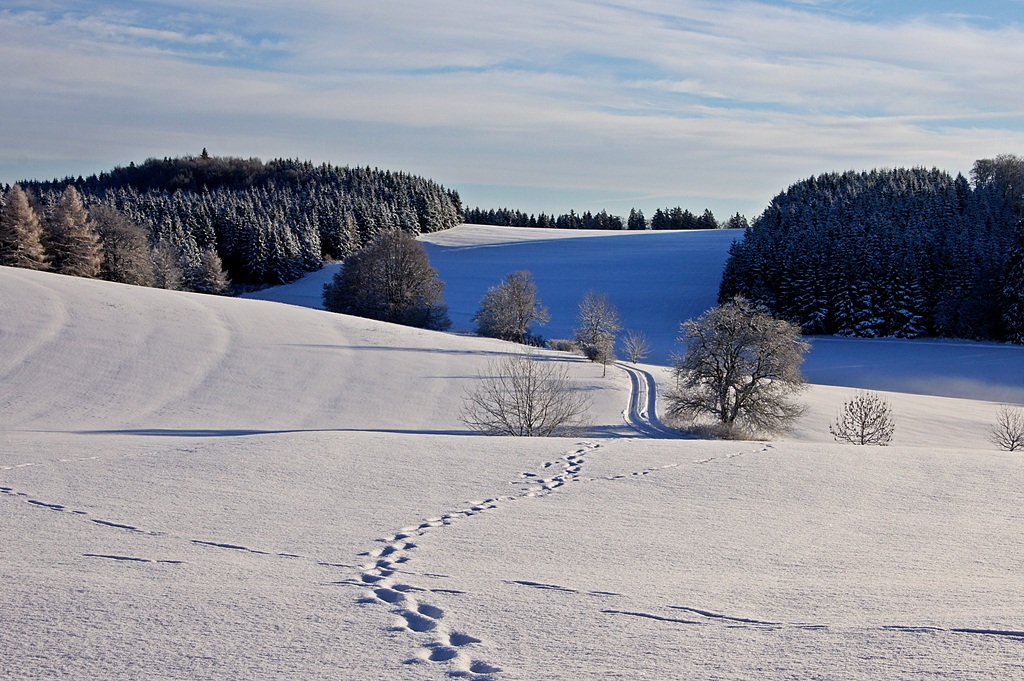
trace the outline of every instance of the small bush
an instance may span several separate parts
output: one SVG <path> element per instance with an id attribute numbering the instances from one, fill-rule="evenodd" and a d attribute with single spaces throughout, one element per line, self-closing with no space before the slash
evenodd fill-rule
<path id="1" fill-rule="evenodd" d="M 472 430 L 489 435 L 544 437 L 573 434 L 580 427 L 590 404 L 589 396 L 572 383 L 565 361 L 537 357 L 530 349 L 489 362 L 487 372 L 480 375 L 478 387 L 466 395 L 459 419 Z"/>
<path id="2" fill-rule="evenodd" d="M 849 401 L 845 403 L 836 420 L 830 425 L 829 430 L 836 440 L 859 445 L 888 445 L 892 439 L 896 427 L 888 401 L 875 392 L 859 392 Z"/>
<path id="3" fill-rule="evenodd" d="M 759 440 L 764 439 L 738 424 L 724 424 L 719 421 L 712 422 L 694 422 L 682 428 L 684 433 L 700 439 L 708 439 L 738 441 Z"/>
<path id="4" fill-rule="evenodd" d="M 996 423 L 989 429 L 989 441 L 1002 449 L 1008 451 L 1024 450 L 1024 412 L 1019 408 L 1004 405 L 998 409 Z"/>
<path id="5" fill-rule="evenodd" d="M 562 352 L 566 352 L 579 355 L 584 354 L 578 343 L 570 339 L 552 339 L 547 342 L 548 349 Z"/>

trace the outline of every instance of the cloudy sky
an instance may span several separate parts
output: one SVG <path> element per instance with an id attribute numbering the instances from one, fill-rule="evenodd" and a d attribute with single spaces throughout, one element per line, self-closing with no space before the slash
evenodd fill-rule
<path id="1" fill-rule="evenodd" d="M 460 191 L 466 204 L 551 212 L 605 209 L 624 216 L 633 205 L 650 214 L 656 206 L 711 207 L 721 219 L 737 211 L 754 217 L 775 194 L 806 176 L 834 170 L 920 165 L 967 173 L 975 159 L 1024 150 L 1024 0 L 723 0 L 704 2 L 692 0 L 298 0 L 273 2 L 230 0 L 4 0 L 0 10 L 0 182 L 98 172 L 145 158 L 194 154 L 297 158 L 343 165 L 368 165 L 422 174 Z"/>

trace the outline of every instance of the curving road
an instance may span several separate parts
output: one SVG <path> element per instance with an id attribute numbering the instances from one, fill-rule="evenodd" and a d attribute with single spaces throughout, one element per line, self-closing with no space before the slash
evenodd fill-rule
<path id="1" fill-rule="evenodd" d="M 657 413 L 657 385 L 653 376 L 648 372 L 634 365 L 624 362 L 615 363 L 629 375 L 631 383 L 630 398 L 628 407 L 623 413 L 624 420 L 643 437 L 665 439 L 684 437 L 682 433 L 666 426 L 659 419 Z"/>

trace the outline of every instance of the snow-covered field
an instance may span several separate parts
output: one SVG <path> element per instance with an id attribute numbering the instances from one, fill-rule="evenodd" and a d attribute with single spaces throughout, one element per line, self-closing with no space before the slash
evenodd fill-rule
<path id="1" fill-rule="evenodd" d="M 167 292 L 0 267 L 0 674 L 3 678 L 128 679 L 316 678 L 365 679 L 1001 679 L 1024 678 L 1024 541 L 1024 457 L 995 450 L 984 438 L 997 406 L 993 402 L 889 393 L 898 424 L 894 447 L 862 448 L 831 443 L 826 427 L 850 389 L 814 385 L 804 397 L 811 407 L 791 437 L 770 442 L 717 442 L 641 437 L 622 418 L 632 395 L 628 375 L 567 358 L 573 377 L 594 396 L 591 432 L 575 438 L 515 439 L 469 435 L 457 417 L 463 393 L 506 344 L 479 338 L 412 330 L 280 303 Z M 455 230 L 451 249 L 477 250 L 471 230 Z M 516 266 L 494 260 L 493 283 Z M 972 377 L 987 386 L 985 369 Z"/>
<path id="2" fill-rule="evenodd" d="M 574 327 L 578 301 L 589 288 L 607 293 L 621 313 L 624 327 L 642 330 L 652 342 L 651 363 L 669 365 L 671 354 L 682 349 L 676 342 L 681 321 L 698 316 L 716 303 L 720 277 L 731 243 L 743 235 L 738 231 L 632 233 L 622 232 L 555 230 L 464 225 L 454 229 L 421 237 L 445 287 L 455 332 L 472 332 L 472 318 L 486 289 L 499 284 L 506 273 L 519 269 L 532 271 L 542 301 L 551 311 L 551 323 L 536 329 L 547 338 L 570 338 Z M 1019 403 L 1024 405 L 1024 347 L 1003 344 L 956 341 L 881 339 L 852 339 L 811 337 L 812 347 L 803 369 L 809 380 L 818 384 Z M 257 292 L 252 297 L 320 308 L 323 284 L 331 280 L 339 265 L 330 265 L 293 284 Z"/>

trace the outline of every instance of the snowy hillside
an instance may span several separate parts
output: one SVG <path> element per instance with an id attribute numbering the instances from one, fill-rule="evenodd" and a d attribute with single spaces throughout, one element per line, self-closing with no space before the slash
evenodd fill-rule
<path id="1" fill-rule="evenodd" d="M 0 267 L 0 573 L 5 603 L 0 610 L 0 678 L 103 678 L 548 679 L 1021 678 L 1024 600 L 1019 577 L 1024 469 L 1020 455 L 1000 452 L 983 441 L 994 403 L 891 394 L 899 428 L 894 448 L 863 448 L 830 444 L 826 425 L 849 390 L 815 386 L 805 397 L 813 405 L 791 440 L 730 443 L 641 438 L 622 421 L 631 390 L 627 375 L 568 358 L 573 377 L 594 396 L 593 432 L 581 438 L 515 439 L 468 435 L 456 416 L 462 395 L 489 359 L 509 347 L 496 341 L 413 330 L 274 302 L 203 297 Z"/>
<path id="2" fill-rule="evenodd" d="M 644 331 L 653 346 L 650 362 L 667 366 L 671 354 L 678 351 L 679 322 L 697 316 L 716 303 L 721 272 L 731 244 L 743 234 L 734 230 L 683 232 L 620 232 L 555 230 L 466 225 L 421 237 L 443 282 L 455 331 L 472 332 L 471 319 L 487 289 L 498 284 L 507 272 L 522 269 L 532 271 L 540 299 L 551 310 L 551 323 L 537 329 L 547 338 L 571 338 L 578 301 L 589 288 L 605 292 L 619 309 L 625 327 Z M 1001 344 L 961 341 L 878 339 L 811 338 L 813 346 L 803 370 L 812 383 L 1019 403 L 1024 404 L 1024 347 Z M 323 284 L 333 277 L 337 264 L 292 284 L 256 292 L 253 297 L 319 308 Z"/>

